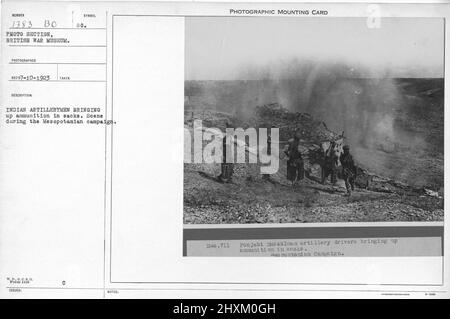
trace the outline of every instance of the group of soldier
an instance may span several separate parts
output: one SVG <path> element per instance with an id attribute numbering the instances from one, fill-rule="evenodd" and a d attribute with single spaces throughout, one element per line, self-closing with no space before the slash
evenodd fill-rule
<path id="1" fill-rule="evenodd" d="M 334 142 L 331 142 L 329 147 L 326 151 L 321 150 L 321 160 L 320 162 L 322 171 L 321 180 L 323 185 L 329 176 L 333 185 L 337 183 L 338 167 L 340 162 L 342 167 L 341 176 L 344 181 L 347 192 L 346 195 L 350 196 L 352 190 L 353 192 L 357 171 L 356 166 L 354 162 L 353 157 L 350 153 L 350 148 L 348 145 L 344 145 L 342 154 L 335 151 L 336 146 Z M 299 148 L 300 139 L 296 133 L 285 149 L 284 152 L 287 157 L 287 178 L 294 186 L 299 181 L 303 179 L 305 174 L 304 161 Z"/>
<path id="2" fill-rule="evenodd" d="M 329 148 L 320 154 L 321 160 L 320 162 L 322 170 L 321 181 L 323 185 L 330 175 L 332 185 L 336 185 L 337 180 L 339 161 L 341 164 L 341 178 L 345 181 L 346 195 L 350 196 L 354 188 L 355 180 L 357 172 L 355 164 L 348 145 L 344 145 L 342 154 L 335 151 L 336 147 L 335 142 L 331 142 Z M 284 152 L 287 157 L 287 179 L 291 182 L 293 186 L 305 177 L 304 162 L 300 148 L 300 138 L 296 132 L 284 150 Z M 221 173 L 217 179 L 222 182 L 230 182 L 234 171 L 232 163 L 227 163 L 226 160 L 227 147 L 225 139 L 223 139 L 223 161 L 221 165 Z M 269 155 L 271 151 L 271 140 L 269 135 L 267 145 Z M 230 123 L 226 123 L 226 127 L 230 127 Z M 263 177 L 268 178 L 268 176 Z"/>

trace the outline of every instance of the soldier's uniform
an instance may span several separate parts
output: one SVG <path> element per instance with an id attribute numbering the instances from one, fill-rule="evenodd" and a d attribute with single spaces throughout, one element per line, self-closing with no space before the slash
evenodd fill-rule
<path id="1" fill-rule="evenodd" d="M 267 155 L 271 155 L 271 135 L 268 135 L 267 138 Z M 262 174 L 263 179 L 269 180 L 268 179 L 270 178 L 270 174 Z"/>
<path id="2" fill-rule="evenodd" d="M 231 155 L 232 154 L 231 149 L 231 145 L 227 143 L 226 133 L 223 138 L 222 145 L 222 152 L 223 160 L 221 164 L 221 173 L 218 178 L 221 182 L 231 182 L 233 173 L 234 171 L 234 164 L 232 163 L 227 163 L 227 153 L 229 150 Z M 229 123 L 226 123 L 226 128 L 231 127 Z"/>
<path id="3" fill-rule="evenodd" d="M 289 158 L 287 162 L 287 179 L 294 183 L 304 178 L 304 164 L 302 156 L 299 150 L 299 138 L 295 138 L 290 141 L 287 151 L 285 149 L 285 153 Z"/>
<path id="4" fill-rule="evenodd" d="M 328 151 L 324 152 L 324 163 L 322 169 L 322 184 L 324 184 L 329 175 L 331 179 L 331 183 L 334 185 L 337 181 L 337 176 L 338 158 L 335 153 L 334 150 L 334 141 L 330 146 Z"/>
<path id="5" fill-rule="evenodd" d="M 349 146 L 345 145 L 343 149 L 344 149 L 344 153 L 340 156 L 340 160 L 342 167 L 343 171 L 342 172 L 343 179 L 344 179 L 347 192 L 348 195 L 350 195 L 352 190 L 354 190 L 354 183 L 356 176 L 356 167 L 352 156 L 349 152 Z"/>

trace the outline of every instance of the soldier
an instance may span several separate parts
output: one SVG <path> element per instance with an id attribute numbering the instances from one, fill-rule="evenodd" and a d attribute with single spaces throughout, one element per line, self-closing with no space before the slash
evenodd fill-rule
<path id="1" fill-rule="evenodd" d="M 293 186 L 297 181 L 304 179 L 304 164 L 302 156 L 299 150 L 299 138 L 297 132 L 293 138 L 290 142 L 287 149 L 284 151 L 288 158 L 287 165 L 287 179 L 291 181 Z"/>
<path id="2" fill-rule="evenodd" d="M 227 163 L 227 151 L 231 152 L 232 142 L 227 143 L 226 133 L 226 129 L 225 128 L 225 133 L 223 137 L 222 143 L 222 153 L 223 159 L 221 165 L 221 173 L 218 177 L 219 181 L 227 183 L 232 181 L 232 177 L 234 169 L 233 163 Z M 226 122 L 225 127 L 226 128 L 230 128 L 231 126 L 229 122 Z"/>
<path id="3" fill-rule="evenodd" d="M 351 191 L 354 190 L 354 183 L 356 176 L 356 166 L 355 166 L 353 158 L 349 151 L 350 147 L 346 144 L 343 148 L 344 153 L 340 156 L 340 160 L 342 167 L 343 171 L 342 172 L 343 179 L 344 179 L 347 192 L 347 196 L 351 196 Z"/>
<path id="4" fill-rule="evenodd" d="M 271 134 L 269 133 L 267 137 L 267 155 L 271 155 Z M 263 174 L 263 179 L 268 180 L 270 179 L 270 174 Z"/>
<path id="5" fill-rule="evenodd" d="M 327 151 L 324 152 L 324 157 L 322 171 L 322 179 L 321 181 L 323 185 L 330 174 L 331 175 L 330 177 L 332 185 L 335 185 L 337 181 L 337 176 L 338 156 L 336 155 L 335 146 L 335 142 L 333 141 L 330 145 Z"/>

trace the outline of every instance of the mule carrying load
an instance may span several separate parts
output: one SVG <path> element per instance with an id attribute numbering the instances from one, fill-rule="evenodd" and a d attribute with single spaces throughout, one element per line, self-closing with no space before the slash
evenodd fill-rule
<path id="1" fill-rule="evenodd" d="M 317 180 L 323 183 L 329 178 L 332 183 L 336 181 L 340 168 L 339 158 L 343 151 L 344 141 L 344 132 L 338 134 L 330 130 L 323 121 L 315 120 L 309 113 L 290 112 L 277 103 L 275 103 L 256 107 L 256 113 L 258 121 L 257 126 L 267 126 L 278 127 L 280 132 L 280 149 L 287 149 L 293 140 L 293 136 L 297 135 L 299 139 L 299 150 L 302 156 L 305 173 L 306 177 Z"/>

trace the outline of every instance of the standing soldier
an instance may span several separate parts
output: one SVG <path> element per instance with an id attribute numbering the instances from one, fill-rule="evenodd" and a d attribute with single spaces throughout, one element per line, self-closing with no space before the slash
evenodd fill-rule
<path id="1" fill-rule="evenodd" d="M 354 190 L 354 183 L 356 176 L 356 166 L 355 166 L 353 158 L 349 151 L 350 149 L 348 145 L 343 146 L 343 153 L 340 157 L 340 161 L 343 169 L 342 175 L 345 182 L 345 184 L 347 192 L 347 196 L 351 196 L 351 191 Z"/>
<path id="2" fill-rule="evenodd" d="M 271 134 L 269 133 L 267 137 L 267 155 L 271 155 Z M 270 174 L 263 174 L 263 179 L 269 180 L 270 178 Z"/>
<path id="3" fill-rule="evenodd" d="M 321 183 L 324 184 L 329 175 L 330 177 L 332 186 L 333 185 L 335 185 L 337 181 L 337 173 L 338 161 L 339 157 L 336 154 L 336 149 L 335 151 L 336 144 L 333 140 L 330 144 L 329 148 L 324 153 L 323 158 L 324 156 L 322 171 L 322 178 Z"/>
<path id="4" fill-rule="evenodd" d="M 299 139 L 297 131 L 293 138 L 290 142 L 287 149 L 284 151 L 288 158 L 287 165 L 287 179 L 291 181 L 293 186 L 297 181 L 304 179 L 304 163 L 301 154 L 299 150 Z"/>
<path id="5" fill-rule="evenodd" d="M 232 149 L 231 151 L 232 144 L 231 137 L 227 144 L 227 139 L 226 128 L 230 128 L 231 126 L 228 121 L 227 123 L 226 121 L 225 128 L 225 133 L 223 137 L 222 143 L 222 155 L 223 157 L 221 165 L 221 173 L 218 177 L 218 179 L 222 182 L 231 182 L 234 168 L 232 162 L 230 163 L 227 162 L 227 154 L 228 150 L 232 155 Z"/>

